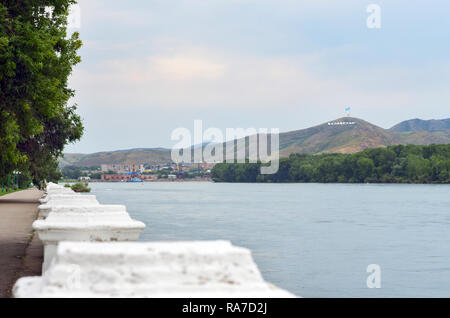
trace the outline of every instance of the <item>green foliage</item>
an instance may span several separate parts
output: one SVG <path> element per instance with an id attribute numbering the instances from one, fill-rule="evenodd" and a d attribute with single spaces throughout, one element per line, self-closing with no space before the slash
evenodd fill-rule
<path id="1" fill-rule="evenodd" d="M 28 172 L 23 172 L 25 173 L 15 173 L 2 177 L 0 177 L 0 192 L 4 193 L 5 191 L 13 189 L 13 190 L 26 189 L 31 185 L 32 181 L 32 179 Z"/>
<path id="2" fill-rule="evenodd" d="M 260 175 L 261 164 L 224 164 L 217 164 L 212 171 L 212 179 L 217 182 L 307 182 L 330 183 L 355 183 L 359 182 L 376 183 L 450 183 L 450 144 L 444 145 L 416 146 L 412 145 L 402 146 L 392 146 L 385 148 L 368 149 L 354 154 L 325 154 L 317 155 L 295 154 L 286 159 L 281 159 L 279 172 L 272 175 Z"/>
<path id="3" fill-rule="evenodd" d="M 101 172 L 95 172 L 97 173 L 92 173 L 90 176 L 91 179 L 94 180 L 101 180 L 101 177 L 103 173 Z"/>
<path id="4" fill-rule="evenodd" d="M 72 166 L 65 166 L 65 167 L 61 169 L 62 177 L 65 179 L 77 180 L 81 177 L 91 177 L 91 179 L 101 179 L 102 172 L 91 172 L 100 170 L 99 166 L 86 167 Z"/>
<path id="5" fill-rule="evenodd" d="M 43 180 L 56 181 L 60 176 L 57 171 L 57 158 L 61 155 L 65 145 L 80 139 L 83 131 L 80 117 L 75 113 L 76 107 L 67 105 L 70 98 L 74 96 L 74 91 L 68 87 L 68 79 L 74 65 L 81 61 L 76 52 L 82 45 L 77 32 L 68 38 L 66 31 L 69 6 L 76 2 L 72 0 L 23 0 L 19 1 L 0 1 L 0 176 L 5 176 L 16 170 L 30 175 L 36 185 Z M 45 13 L 45 7 L 53 7 L 53 14 Z"/>
<path id="6" fill-rule="evenodd" d="M 62 168 L 61 172 L 64 179 L 69 179 L 76 180 L 83 176 L 87 176 L 87 174 L 82 171 L 84 170 L 80 167 L 72 166 L 65 166 L 67 167 Z"/>
<path id="7" fill-rule="evenodd" d="M 78 193 L 83 192 L 90 192 L 91 190 L 88 186 L 88 184 L 86 183 L 75 183 L 75 184 L 71 186 L 71 188 L 73 191 Z"/>

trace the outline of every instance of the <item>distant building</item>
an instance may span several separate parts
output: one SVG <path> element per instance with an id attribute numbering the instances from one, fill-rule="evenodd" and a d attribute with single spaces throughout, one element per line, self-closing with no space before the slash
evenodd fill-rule
<path id="1" fill-rule="evenodd" d="M 143 164 L 132 164 L 128 165 L 118 164 L 102 164 L 101 167 L 101 171 L 104 172 L 108 172 L 110 171 L 115 172 L 119 174 L 129 172 L 138 172 L 142 173 L 146 170 L 145 169 Z"/>
<path id="2" fill-rule="evenodd" d="M 130 180 L 135 177 L 133 175 L 115 174 L 104 174 L 100 177 L 102 181 L 113 182 L 118 182 Z M 157 180 L 157 177 L 152 175 L 140 175 L 138 178 L 144 181 L 150 181 Z"/>
<path id="3" fill-rule="evenodd" d="M 84 177 L 79 177 L 79 181 L 89 181 L 92 179 L 90 177 L 86 177 L 82 176 Z"/>

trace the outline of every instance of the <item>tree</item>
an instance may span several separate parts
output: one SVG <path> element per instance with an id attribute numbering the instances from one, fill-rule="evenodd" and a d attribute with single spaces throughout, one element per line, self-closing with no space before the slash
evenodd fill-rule
<path id="1" fill-rule="evenodd" d="M 57 177 L 56 168 L 57 159 L 62 153 L 64 146 L 81 138 L 83 129 L 80 117 L 76 113 L 76 106 L 68 106 L 69 99 L 74 96 L 74 91 L 68 87 L 68 79 L 74 66 L 81 61 L 76 51 L 83 45 L 77 32 L 67 38 L 67 19 L 70 5 L 74 4 L 75 0 L 28 0 L 14 1 L 0 1 L 0 175 L 6 175 L 15 170 L 29 171 L 35 183 L 45 179 Z M 50 12 L 45 8 L 51 8 Z"/>
<path id="2" fill-rule="evenodd" d="M 212 171 L 213 180 L 217 182 L 335 182 L 343 183 L 366 182 L 377 182 L 390 183 L 399 182 L 422 183 L 450 183 L 450 144 L 444 145 L 418 146 L 411 145 L 405 146 L 393 146 L 386 148 L 369 149 L 353 154 L 322 154 L 316 155 L 294 154 L 280 161 L 280 169 L 275 175 L 260 175 L 260 164 L 217 164 Z"/>
<path id="3" fill-rule="evenodd" d="M 357 178 L 358 180 L 363 182 L 367 178 L 371 177 L 374 169 L 374 165 L 373 160 L 363 157 L 364 158 L 360 158 L 357 162 L 357 168 L 356 170 L 357 174 Z"/>

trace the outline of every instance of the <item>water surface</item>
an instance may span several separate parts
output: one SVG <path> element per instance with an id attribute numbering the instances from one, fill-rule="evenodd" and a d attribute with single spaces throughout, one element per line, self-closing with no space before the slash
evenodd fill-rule
<path id="1" fill-rule="evenodd" d="M 212 240 L 221 239 L 229 240 L 236 245 L 250 248 L 265 279 L 300 296 L 309 297 L 450 297 L 450 185 L 372 185 L 350 184 L 222 184 L 193 182 L 187 183 L 170 182 L 166 183 L 96 183 L 89 184 L 101 204 L 124 204 L 132 217 L 146 223 L 147 227 L 140 236 L 142 241 Z M 378 264 L 381 268 L 381 289 L 368 289 L 366 283 L 368 275 L 366 269 L 369 264 Z"/>

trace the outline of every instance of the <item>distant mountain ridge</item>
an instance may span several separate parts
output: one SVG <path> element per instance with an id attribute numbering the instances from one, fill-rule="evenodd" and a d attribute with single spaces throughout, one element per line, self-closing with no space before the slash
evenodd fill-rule
<path id="1" fill-rule="evenodd" d="M 93 166 L 99 166 L 102 164 L 135 164 L 140 163 L 165 164 L 171 161 L 171 152 L 169 149 L 159 148 L 154 149 L 148 148 L 143 148 L 141 149 L 135 149 L 96 153 L 90 154 L 64 154 L 64 157 L 60 159 L 59 166 L 62 167 L 71 165 L 88 167 Z"/>
<path id="2" fill-rule="evenodd" d="M 355 153 L 368 148 L 385 147 L 390 145 L 401 144 L 427 145 L 432 144 L 450 144 L 450 134 L 449 119 L 429 121 L 412 120 L 403 122 L 389 129 L 385 129 L 358 118 L 344 117 L 309 128 L 280 134 L 280 157 L 287 157 L 293 153 L 305 153 L 309 154 L 326 153 Z M 160 164 L 171 162 L 171 150 L 162 148 L 136 148 L 138 149 L 123 150 L 90 154 L 66 154 L 60 161 L 60 166 L 74 165 L 79 166 L 97 166 L 103 164 L 135 164 L 139 163 Z"/>
<path id="3" fill-rule="evenodd" d="M 306 153 L 310 154 L 321 153 L 353 153 L 361 151 L 368 148 L 385 147 L 390 145 L 401 144 L 427 145 L 430 144 L 445 144 L 450 143 L 450 130 L 437 131 L 397 132 L 389 129 L 385 129 L 358 118 L 345 117 L 339 119 L 306 129 L 280 134 L 280 154 L 285 157 L 292 153 Z M 353 122 L 355 125 L 329 125 L 327 124 Z"/>
<path id="4" fill-rule="evenodd" d="M 136 148 L 121 150 L 116 150 L 111 152 L 124 152 L 141 151 L 152 151 L 157 150 L 162 151 L 166 151 L 171 150 L 166 148 L 160 147 L 156 147 L 158 148 Z"/>
<path id="5" fill-rule="evenodd" d="M 391 128 L 392 131 L 400 132 L 423 131 L 435 131 L 450 130 L 450 118 L 445 119 L 437 120 L 427 120 L 415 119 L 404 121 L 398 124 Z"/>

